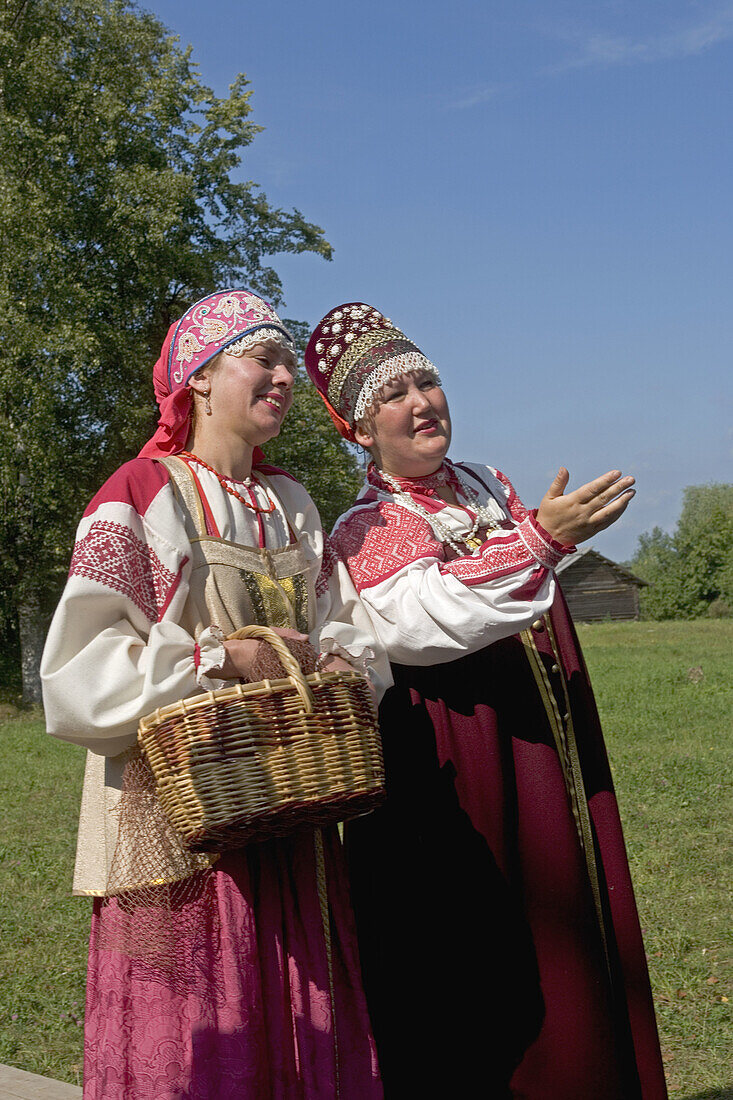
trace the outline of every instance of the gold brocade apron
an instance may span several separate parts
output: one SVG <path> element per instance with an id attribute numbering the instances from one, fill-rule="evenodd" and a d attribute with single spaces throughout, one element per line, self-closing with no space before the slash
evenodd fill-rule
<path id="1" fill-rule="evenodd" d="M 244 626 L 254 624 L 273 627 L 294 627 L 305 634 L 314 628 L 313 616 L 316 602 L 314 582 L 305 551 L 295 533 L 291 521 L 287 518 L 291 544 L 275 549 L 238 544 L 208 532 L 204 505 L 192 471 L 184 460 L 174 457 L 161 460 L 170 473 L 176 495 L 183 507 L 193 556 L 190 584 L 191 597 L 200 605 L 203 597 L 209 624 L 215 624 L 227 635 Z M 202 619 L 198 633 L 205 626 Z"/>

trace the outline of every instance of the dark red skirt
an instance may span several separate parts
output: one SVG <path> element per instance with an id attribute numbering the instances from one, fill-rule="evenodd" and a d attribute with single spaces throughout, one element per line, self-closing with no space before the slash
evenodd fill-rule
<path id="1" fill-rule="evenodd" d="M 395 685 L 383 700 L 381 719 L 388 779 L 388 801 L 380 811 L 347 826 L 347 848 L 364 978 L 386 1096 L 512 1097 L 527 1100 L 665 1100 L 666 1091 L 647 970 L 616 802 L 593 695 L 572 624 L 560 595 L 545 623 L 523 638 L 515 636 L 445 665 L 424 668 L 393 666 Z M 573 753 L 558 737 L 552 712 L 576 745 L 574 797 L 568 792 Z"/>

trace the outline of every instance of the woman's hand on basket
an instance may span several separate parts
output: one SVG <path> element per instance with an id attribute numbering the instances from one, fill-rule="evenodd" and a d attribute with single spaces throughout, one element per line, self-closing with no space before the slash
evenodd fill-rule
<path id="1" fill-rule="evenodd" d="M 354 668 L 347 660 L 335 654 L 322 655 L 319 660 L 319 669 L 324 672 L 353 672 Z"/>
<path id="2" fill-rule="evenodd" d="M 342 657 L 335 654 L 322 655 L 319 660 L 319 669 L 324 672 L 355 672 L 354 666 Z M 369 677 L 365 675 L 364 678 L 368 686 L 376 705 L 378 703 L 376 689 Z"/>
<path id="3" fill-rule="evenodd" d="M 622 515 L 635 493 L 632 487 L 636 480 L 631 476 L 622 476 L 620 471 L 614 469 L 564 496 L 569 479 L 567 468 L 561 467 L 541 503 L 537 513 L 537 521 L 556 541 L 564 545 L 578 544 L 590 538 L 612 524 Z"/>
<path id="4" fill-rule="evenodd" d="M 251 680 L 253 668 L 261 642 L 255 638 L 228 640 L 223 643 L 226 654 L 225 660 L 220 670 L 216 672 L 218 678 L 229 680 Z M 292 628 L 272 628 L 273 632 L 284 638 L 306 643 L 310 642 L 308 636 Z"/>

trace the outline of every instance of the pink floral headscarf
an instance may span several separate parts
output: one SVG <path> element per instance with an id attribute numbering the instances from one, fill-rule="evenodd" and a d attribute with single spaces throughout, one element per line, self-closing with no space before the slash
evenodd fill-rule
<path id="1" fill-rule="evenodd" d="M 156 432 L 140 451 L 140 457 L 156 458 L 175 454 L 184 449 L 189 432 L 192 395 L 188 382 L 195 373 L 221 351 L 244 337 L 256 334 L 258 340 L 274 339 L 293 352 L 293 341 L 276 312 L 261 298 L 246 290 L 234 289 L 210 294 L 188 309 L 180 319 L 171 325 L 153 371 L 154 391 L 161 412 Z"/>

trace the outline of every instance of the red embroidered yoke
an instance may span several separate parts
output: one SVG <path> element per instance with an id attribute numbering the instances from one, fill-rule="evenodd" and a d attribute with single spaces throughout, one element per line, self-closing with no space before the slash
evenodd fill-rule
<path id="1" fill-rule="evenodd" d="M 460 464 L 461 479 L 477 494 L 478 503 L 491 513 L 498 527 L 482 531 L 483 540 L 478 550 L 456 557 L 424 516 L 407 510 L 378 475 L 372 472 L 354 507 L 340 519 L 330 539 L 336 556 L 345 563 L 393 663 L 428 665 L 449 661 L 522 630 L 551 606 L 555 593 L 554 566 L 575 547 L 564 547 L 553 540 L 524 506 L 506 477 L 494 468 L 470 464 Z M 457 539 L 469 532 L 477 515 L 472 506 L 477 503 L 465 493 L 449 462 L 442 470 L 455 489 L 461 506 L 445 504 L 430 479 L 400 482 L 409 496 Z"/>

